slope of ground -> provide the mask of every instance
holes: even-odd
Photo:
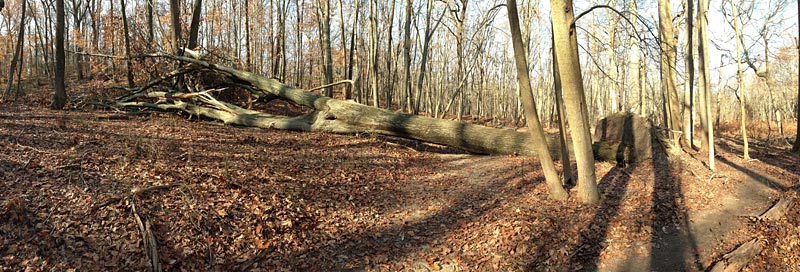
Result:
[[[743,162],[735,154],[736,142],[723,139],[720,157],[720,172],[715,175],[703,168],[701,155],[683,156],[668,166],[665,157],[623,167],[609,163],[598,163],[596,170],[603,199],[598,206],[586,206],[573,199],[565,202],[549,201],[538,164],[531,158],[473,156],[437,146],[368,135],[338,135],[238,128],[167,114],[133,115],[115,112],[49,111],[40,106],[0,103],[0,226],[0,270],[146,270],[149,264],[132,207],[149,223],[158,245],[158,258],[164,270],[263,270],[329,271],[334,270],[465,270],[469,271],[632,270],[636,268],[702,270],[736,245],[756,235],[797,234],[797,218],[776,227],[751,223],[746,215],[756,214],[784,192],[792,191],[798,180],[798,169],[759,160]],[[798,260],[797,241],[772,236],[771,241],[788,260],[775,263],[775,256],[764,253],[752,268],[769,267],[787,270]],[[156,185],[175,185],[143,194],[129,194],[132,189]],[[755,179],[767,183],[757,194],[746,194]],[[720,224],[705,234],[701,224]],[[638,263],[622,261],[626,256],[640,256]],[[798,157],[787,156],[788,165]]]

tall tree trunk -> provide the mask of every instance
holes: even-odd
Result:
[[[64,0],[56,0],[56,26],[55,49],[56,64],[54,82],[54,98],[50,108],[58,110],[63,108],[67,101],[65,78],[65,50],[64,46],[65,30],[65,19]]]
[[[737,88],[739,91],[739,96],[741,119],[741,130],[743,142],[743,157],[746,161],[750,159],[749,152],[749,146],[746,125],[747,114],[746,111],[746,97],[747,93],[743,83],[743,73],[741,59],[742,44],[740,43],[741,33],[738,16],[738,12],[737,8],[732,1],[730,3],[734,24],[736,48],[737,72]]]
[[[295,48],[296,64],[295,87],[302,87],[302,85],[304,74],[304,67],[303,56],[305,51],[303,47],[303,37],[302,33],[303,17],[303,11],[302,4],[299,0],[295,0],[296,20],[295,28],[296,36],[295,40],[296,42]]]
[[[390,110],[393,102],[392,99],[394,87],[394,80],[393,80],[396,75],[393,71],[393,30],[394,14],[396,5],[395,1],[387,1],[390,5],[389,17],[387,32],[386,69],[385,82],[386,80],[385,94],[386,108]]]
[[[427,4],[425,20],[425,32],[422,50],[421,53],[420,66],[415,93],[416,100],[414,103],[414,113],[416,114],[420,112],[422,91],[424,81],[426,74],[427,65],[429,53],[430,44],[436,29],[439,25],[445,13],[443,11],[438,18],[435,25],[431,26],[431,15],[433,8],[433,0],[428,0]],[[431,111],[429,107],[427,111]]]
[[[195,0],[192,12],[192,18],[190,24],[188,46],[189,49],[195,49],[198,45],[198,40],[200,24],[200,19],[202,11],[202,0]]]
[[[589,129],[588,112],[584,90],[577,45],[576,30],[572,24],[574,17],[574,8],[571,0],[550,0],[551,12],[553,23],[554,46],[558,62],[568,120],[572,131],[572,142],[578,167],[578,180],[577,184],[579,196],[584,203],[596,203],[600,200],[597,188],[591,135]]]
[[[360,13],[360,4],[361,0],[355,0],[355,13],[354,18],[350,35],[350,46],[349,50],[348,55],[349,62],[347,66],[347,78],[354,81],[353,69],[356,62],[355,56],[354,54],[357,47],[357,42],[355,38],[356,34],[358,31],[358,20]],[[345,100],[352,99],[353,93],[354,84],[348,84],[345,90]]]
[[[410,113],[415,113],[413,107],[414,96],[413,96],[411,84],[411,23],[413,15],[413,2],[410,0],[406,0],[405,5],[404,37],[403,49],[404,65],[404,82],[403,89],[405,93],[406,100],[403,102],[407,107],[406,111]]]
[[[561,157],[563,172],[563,180],[565,185],[574,185],[575,179],[572,172],[567,143],[567,127],[565,117],[564,108],[563,93],[558,62],[556,53],[553,47],[552,56],[553,60],[552,67],[554,93],[556,100],[556,107],[558,116],[559,138],[561,149]],[[554,44],[554,38],[551,31],[551,44]],[[551,22],[551,30],[552,28],[552,20]]]
[[[638,95],[639,99],[636,108],[640,114],[644,114],[641,101],[643,100],[641,86],[640,87],[641,76],[639,72],[640,68],[640,57],[641,51],[639,45],[638,31],[640,28],[638,19],[633,26],[633,32],[635,36],[629,37],[628,46],[631,49],[629,53],[628,71],[627,71],[630,89],[630,95]],[[635,1],[630,1],[629,6],[629,11],[634,19],[638,17],[638,7]]]
[[[708,42],[707,27],[708,21],[707,17],[708,7],[708,0],[699,0],[698,18],[699,24],[699,46],[698,50],[700,71],[699,78],[702,84],[702,88],[700,91],[705,99],[701,100],[700,110],[705,112],[707,141],[704,145],[705,146],[709,156],[709,168],[713,171],[715,170],[714,157],[714,137],[712,119],[711,115],[712,109],[712,98],[710,88],[710,70],[708,60]]]
[[[695,37],[693,32],[694,22],[694,0],[686,0],[687,14],[686,36],[685,59],[686,71],[685,80],[683,106],[683,133],[682,138],[684,146],[691,149],[693,145],[693,127],[694,129],[693,111],[694,63],[694,39]]]
[[[170,0],[170,9],[172,28],[173,32],[172,41],[173,50],[174,49],[176,54],[181,55],[182,50],[181,49],[182,47],[180,42],[181,38],[181,25],[180,10],[181,8],[179,0]]]
[[[24,44],[25,21],[27,12],[27,0],[23,0],[22,5],[19,28],[18,37],[14,53],[9,70],[7,84],[5,92],[3,96],[7,98],[10,94],[14,80],[14,75],[16,71],[18,62],[21,62],[22,56],[22,51]],[[22,84],[20,79],[17,84]],[[20,64],[20,71],[22,68]]]
[[[672,146],[674,152],[680,152],[680,144],[679,140],[680,134],[675,133],[681,129],[680,110],[675,84],[676,78],[675,66],[676,68],[676,45],[672,20],[672,14],[670,4],[668,0],[658,0],[659,18],[659,35],[661,42],[661,72],[662,86],[665,108],[665,118]]]
[[[795,142],[793,146],[792,151],[796,153],[800,153],[800,69],[798,69],[798,87],[797,85],[798,93],[796,107],[795,109],[797,125],[797,130]],[[800,36],[798,36],[796,41],[798,52],[798,56],[800,56]],[[800,14],[800,0],[797,4],[798,8],[798,14]],[[800,23],[798,23],[798,33],[800,33]],[[798,67],[800,67],[800,57],[798,59]],[[797,20],[800,21],[800,16]]]
[[[534,101],[530,81],[526,55],[521,35],[516,0],[507,0],[506,4],[515,58],[518,82],[520,86],[526,119],[529,127],[529,132],[532,135],[534,147],[537,152],[545,177],[548,188],[551,198],[562,200],[567,199],[567,193],[560,181],[550,153],[548,152],[545,134],[541,125]],[[567,160],[564,165],[570,165]]]
[[[378,30],[377,9],[377,5],[376,0],[367,0],[371,2],[369,7],[370,11],[370,60],[371,74],[370,78],[372,82],[371,86],[373,102],[373,107],[379,107],[379,102],[378,91],[379,87],[378,74],[379,73],[378,69],[379,65],[378,60],[378,51],[379,39]]]
[[[129,33],[128,22],[126,14],[126,4],[125,0],[120,0],[121,13],[123,25],[123,31],[125,46],[126,63],[127,73],[127,81],[129,89],[135,86],[133,75],[132,66],[132,62],[130,56],[131,51],[130,44]]]
[[[330,5],[329,0],[317,0],[317,13],[319,26],[320,44],[323,60],[323,72],[325,80],[324,83],[325,85],[333,83],[332,57],[331,54],[330,25]],[[333,97],[333,87],[326,87],[325,92],[326,96]]]
[[[148,40],[148,44],[152,46],[152,45],[154,41],[154,18],[153,14],[154,6],[154,0],[147,0],[147,2],[146,7],[147,5],[146,13]]]

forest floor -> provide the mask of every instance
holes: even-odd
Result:
[[[765,147],[756,140],[751,144],[752,161],[742,160],[737,136],[723,130],[718,142],[717,173],[710,172],[705,166],[707,158],[696,152],[623,166],[600,161],[595,165],[602,199],[599,205],[583,205],[573,197],[564,202],[550,200],[536,159],[512,156],[475,156],[440,146],[375,135],[340,135],[233,127],[173,113],[130,114],[104,110],[47,110],[47,98],[28,98],[25,103],[0,103],[0,237],[0,271],[45,271],[148,270],[148,258],[142,236],[150,233],[157,242],[158,260],[164,270],[363,271],[562,271],[566,270],[655,271],[702,271],[743,242],[759,236],[768,246],[745,270],[793,270],[800,268],[800,206],[796,205],[781,221],[765,222],[753,219],[783,196],[797,195],[800,178],[800,157],[788,153],[784,142]]]

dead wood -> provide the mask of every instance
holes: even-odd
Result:
[[[340,100],[285,85],[275,79],[213,63],[203,59],[198,53],[181,56],[164,53],[149,54],[186,63],[197,70],[213,71],[228,78],[232,82],[250,87],[314,110],[300,116],[287,116],[273,115],[247,109],[228,103],[220,101],[208,94],[190,94],[155,92],[140,94],[138,98],[163,98],[156,102],[136,101],[129,99],[117,100],[116,106],[125,107],[145,107],[163,110],[175,110],[222,121],[227,124],[255,127],[302,131],[311,131],[344,134],[373,133],[412,139],[449,146],[478,154],[497,154],[502,155],[515,154],[529,156],[536,156],[530,134],[507,129],[493,128],[456,121],[395,112],[389,110],[363,105],[350,100]],[[552,136],[548,140],[549,151],[554,158],[560,158],[560,144],[556,137]],[[604,160],[616,160],[616,154],[598,158]],[[181,100],[185,95],[197,98],[194,100]]]
[[[149,221],[147,218],[140,215],[136,208],[135,203],[135,199],[131,199],[130,204],[134,218],[139,228],[142,238],[144,250],[148,258],[151,271],[158,272],[162,271],[161,268],[158,255],[158,246]]]
[[[708,271],[717,272],[727,272],[740,271],[765,248],[764,241],[758,238],[753,238],[753,239],[741,245],[731,252],[724,255],[722,259],[714,264]],[[796,200],[794,197],[787,197],[782,199],[758,217],[759,220],[766,220],[768,221],[777,220],[784,216],[789,209],[793,206]]]
[[[132,196],[142,196],[156,190],[167,189],[177,186],[179,186],[175,184],[170,184],[166,185],[156,185],[144,188],[133,188],[123,196],[113,197],[108,198],[107,200],[96,205],[92,209],[93,212],[99,209],[116,203],[124,199],[129,198]]]

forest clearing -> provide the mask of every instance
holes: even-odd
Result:
[[[590,5],[561,0],[504,1],[250,0],[132,1],[0,0],[0,85],[4,86],[0,107],[0,271],[692,271],[797,271],[800,266],[800,126],[798,3],[785,0],[765,3],[726,0],[709,7],[709,0],[614,1]]]

